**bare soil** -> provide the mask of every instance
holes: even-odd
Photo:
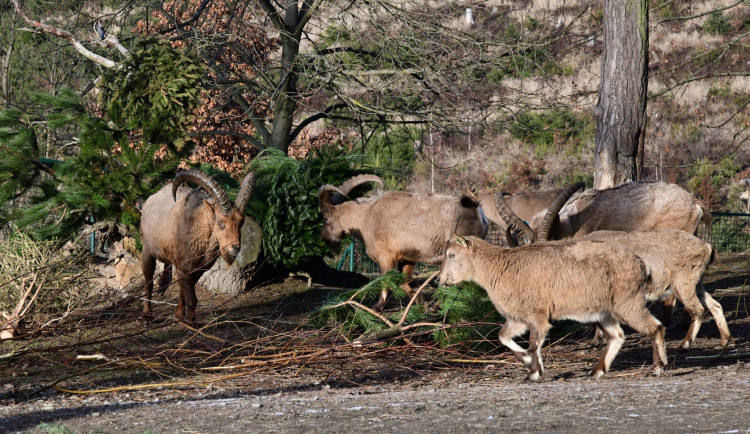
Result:
[[[746,300],[748,256],[733,256],[710,268],[705,283],[723,307],[734,338],[726,349],[721,350],[715,325],[708,314],[694,347],[684,352],[676,348],[685,332],[679,308],[667,332],[669,367],[660,377],[651,375],[651,347],[645,338],[626,329],[627,339],[610,372],[596,382],[586,377],[603,347],[591,344],[592,329],[586,326],[561,339],[552,339],[543,350],[546,371],[539,383],[525,383],[523,367],[498,345],[494,351],[480,352],[457,348],[441,349],[416,336],[410,345],[398,340],[365,344],[346,343],[334,330],[318,330],[304,320],[334,288],[315,286],[309,290],[300,278],[265,284],[236,297],[199,293],[199,314],[207,324],[200,335],[170,321],[173,305],[160,305],[157,310],[158,321],[147,328],[136,319],[141,306],[133,301],[93,310],[72,323],[60,326],[55,334],[45,333],[1,347],[22,352],[19,356],[0,358],[0,432],[50,432],[61,427],[74,432],[304,432],[408,430],[418,432],[514,431],[599,432],[750,432],[750,343],[750,322]],[[77,360],[78,355],[101,355],[102,360]],[[170,290],[164,300],[174,300],[176,293]]]

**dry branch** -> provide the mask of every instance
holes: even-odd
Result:
[[[114,68],[118,67],[118,63],[110,59],[104,57],[91,51],[80,42],[76,38],[73,34],[69,32],[44,23],[41,21],[31,19],[20,7],[17,0],[11,0],[15,10],[20,17],[28,24],[38,31],[47,33],[64,39],[69,41],[79,53],[88,59],[106,68]],[[103,41],[107,45],[115,46],[121,53],[129,55],[126,49],[113,37],[109,37]]]

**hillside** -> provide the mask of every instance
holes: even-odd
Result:
[[[601,4],[580,2],[518,2],[490,1],[472,3],[474,26],[468,27],[457,18],[455,25],[468,31],[506,31],[513,25],[532,30],[551,34],[565,27],[566,33],[551,48],[556,69],[549,73],[537,68],[536,74],[520,73],[499,78],[490,71],[484,78],[490,98],[507,98],[507,94],[526,95],[530,109],[508,106],[503,114],[488,117],[487,122],[462,128],[459,132],[423,134],[424,154],[415,169],[411,190],[430,191],[433,181],[435,191],[456,191],[473,182],[488,188],[515,191],[550,188],[580,180],[591,182],[593,162],[594,114],[601,62]],[[745,71],[750,63],[750,51],[746,43],[750,26],[750,6],[731,1],[706,1],[687,4],[673,2],[652,8],[650,16],[650,49],[648,123],[645,145],[645,179],[676,182],[696,192],[714,211],[739,211],[739,179],[750,176],[750,155],[747,147],[750,94],[750,79]],[[433,157],[436,167],[433,174],[428,161]],[[500,20],[505,20],[505,26],[494,28]],[[452,13],[459,14],[464,10],[456,6]]]

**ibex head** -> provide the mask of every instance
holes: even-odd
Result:
[[[210,195],[210,199],[205,199],[204,204],[214,217],[213,230],[213,237],[217,240],[221,256],[228,264],[232,264],[239,253],[241,247],[240,240],[240,231],[245,218],[244,210],[252,194],[255,182],[255,176],[252,172],[244,177],[234,205],[228,198],[226,193],[213,178],[198,170],[190,169],[177,174],[172,184],[172,193],[175,198],[179,186],[184,183],[191,182],[198,185]]]
[[[342,239],[346,233],[346,229],[341,222],[342,214],[346,212],[340,206],[345,203],[352,200],[349,195],[353,189],[357,186],[367,182],[376,182],[383,186],[384,182],[378,176],[365,174],[352,177],[337,187],[329,184],[321,186],[319,190],[319,202],[324,220],[324,224],[321,230],[321,238],[328,243],[335,253],[339,250]]]

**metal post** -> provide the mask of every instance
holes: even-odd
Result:
[[[350,269],[349,271],[353,272],[354,270],[354,249],[355,241],[352,241],[352,242],[349,247],[349,263]]]

